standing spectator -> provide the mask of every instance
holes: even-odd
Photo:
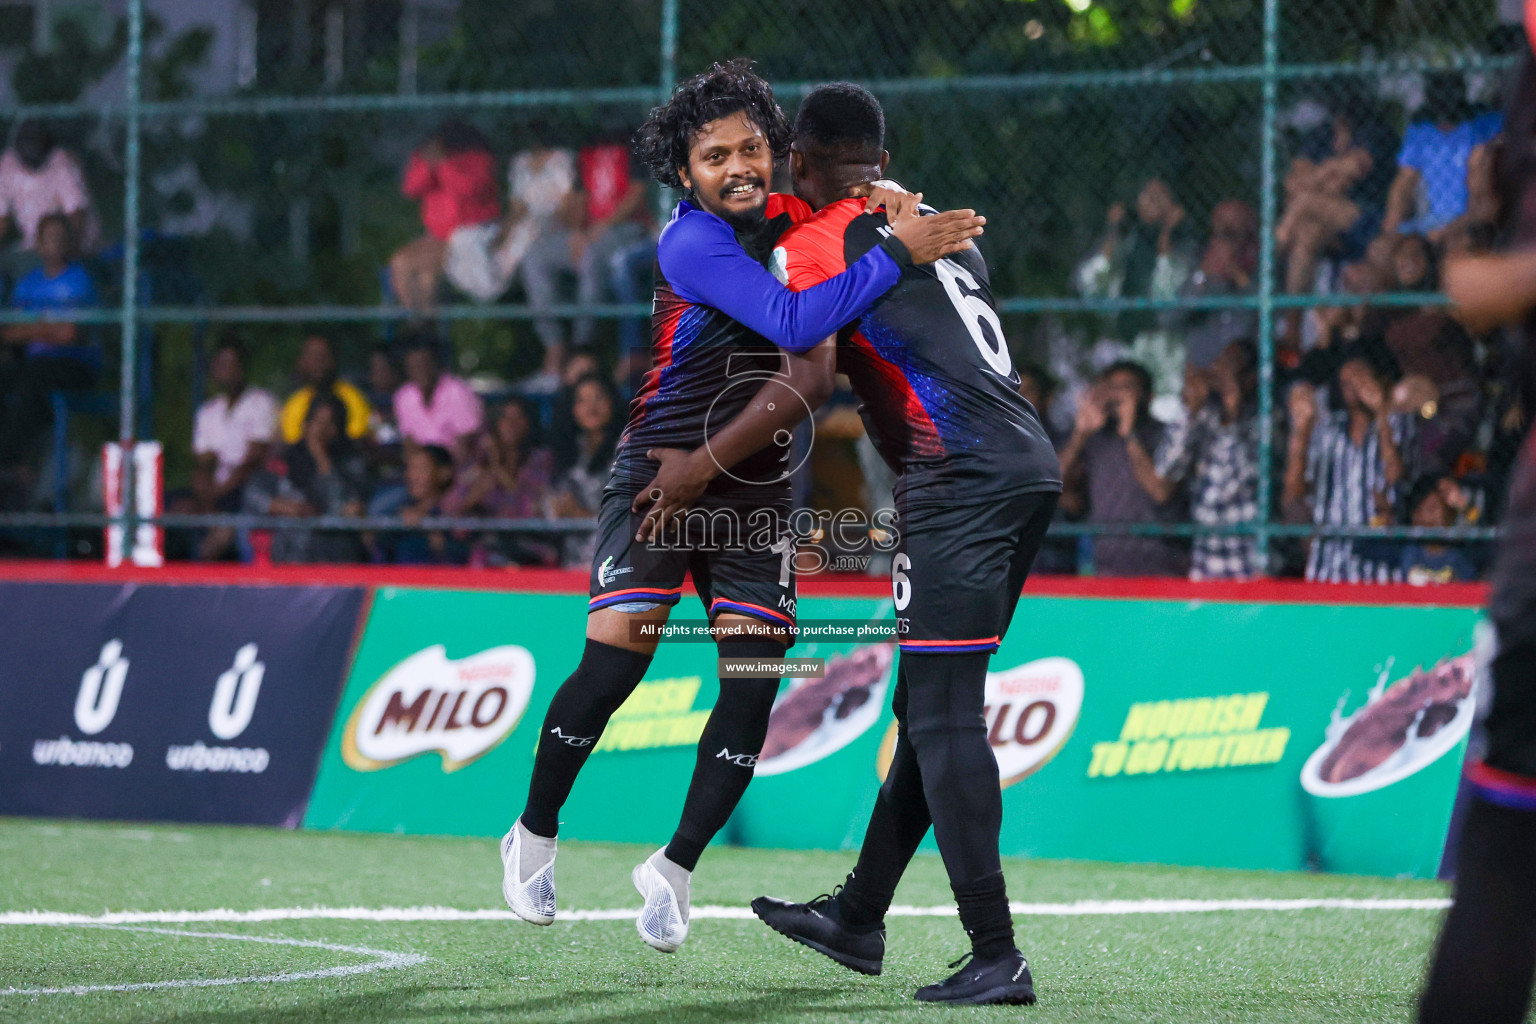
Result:
[[[79,163],[74,156],[58,145],[50,130],[38,121],[26,121],[18,128],[14,146],[0,155],[0,238],[4,238],[13,226],[20,233],[20,247],[24,252],[36,249],[41,220],[49,214],[59,214],[67,218],[73,237],[88,251],[94,242],[90,200]]]
[[[1159,450],[1168,429],[1150,415],[1151,379],[1147,370],[1138,363],[1123,360],[1106,368],[1088,394],[1079,402],[1076,426],[1060,457],[1065,485],[1061,505],[1069,514],[1096,525],[1178,522],[1176,502],[1159,503],[1136,481],[1130,449],[1139,448],[1143,454]],[[1155,576],[1182,575],[1187,569],[1179,547],[1167,538],[1105,534],[1093,537],[1095,572],[1107,576]]]
[[[425,145],[411,155],[404,172],[402,192],[420,203],[422,221],[427,233],[397,250],[390,260],[390,283],[399,302],[408,309],[420,313],[433,307],[455,233],[462,229],[476,230],[501,218],[496,181],[496,161],[487,139],[474,126],[452,119],[440,125]]]
[[[1320,256],[1337,245],[1347,260],[1360,256],[1380,225],[1393,175],[1393,135],[1382,123],[1361,114],[1358,104],[1345,104],[1303,141],[1300,154],[1294,159],[1285,183],[1287,208],[1275,231],[1276,251],[1286,262],[1286,290],[1294,295],[1314,289]]]
[[[342,427],[349,413],[343,403],[333,396],[323,394],[308,406],[300,442],[288,445],[280,457],[253,478],[244,493],[243,510],[249,514],[285,517],[301,520],[321,516],[359,516],[363,510],[365,462]],[[317,530],[306,527],[275,530],[272,537],[271,558],[277,562],[306,563],[336,563],[357,561],[363,553],[358,533],[344,530]]]
[[[463,379],[442,371],[436,346],[430,338],[422,337],[412,343],[405,352],[404,367],[407,380],[394,395],[395,418],[400,431],[408,443],[418,446],[439,446],[453,453],[457,461],[464,462],[468,454],[467,439],[480,430],[483,422],[483,406],[480,399]]]
[[[1188,415],[1170,428],[1154,457],[1132,437],[1127,439],[1127,449],[1137,482],[1158,505],[1165,506],[1177,499],[1181,485],[1188,481],[1192,520],[1198,525],[1214,527],[1256,522],[1259,518],[1258,493],[1259,470],[1256,395],[1258,355],[1253,341],[1243,340],[1230,343],[1206,371],[1191,366],[1186,373],[1185,399]],[[1190,572],[1191,580],[1251,579],[1262,575],[1265,568],[1255,536],[1196,533],[1193,544]]]
[[[1426,76],[1425,97],[1420,119],[1408,127],[1398,159],[1398,170],[1390,188],[1382,229],[1384,233],[1423,233],[1436,243],[1447,228],[1470,211],[1472,192],[1468,182],[1477,180],[1479,166],[1487,164],[1485,146],[1502,131],[1503,115],[1495,112],[1466,119],[1465,85],[1459,73],[1443,72]]]
[[[347,413],[345,427],[346,436],[355,441],[368,437],[372,413],[368,398],[354,385],[338,376],[337,358],[329,339],[320,335],[311,335],[303,342],[295,367],[295,374],[302,385],[284,402],[281,412],[282,439],[287,444],[297,443],[301,438],[309,407],[315,395],[331,395],[341,401]]]
[[[236,336],[226,334],[213,354],[208,373],[216,393],[199,407],[194,423],[193,448],[197,461],[194,471],[191,504],[176,510],[208,514],[239,511],[243,488],[265,461],[278,432],[277,402],[266,390],[246,385],[246,348]],[[216,560],[227,555],[234,540],[234,530],[219,526],[201,535],[196,541],[196,556],[201,560]]]
[[[1283,499],[1287,519],[1296,522],[1311,521],[1319,526],[1358,527],[1390,524],[1398,487],[1415,471],[1409,462],[1415,446],[1414,419],[1391,412],[1385,376],[1362,354],[1351,354],[1336,374],[1341,409],[1320,417],[1314,388],[1304,383],[1293,384],[1289,401],[1291,426],[1284,480]],[[1389,583],[1402,578],[1398,565],[1357,552],[1354,540],[1342,537],[1314,538],[1305,571],[1308,581]]]
[[[1250,293],[1253,289],[1258,260],[1258,217],[1252,207],[1240,200],[1230,199],[1218,203],[1211,213],[1212,236],[1201,256],[1200,263],[1179,291],[1180,298],[1200,298]],[[1164,315],[1164,324],[1183,332],[1186,364],[1205,369],[1233,341],[1254,336],[1257,330],[1257,314],[1252,309],[1174,310]]]
[[[1075,280],[1079,293],[1088,298],[1174,299],[1188,279],[1195,265],[1195,244],[1189,233],[1185,210],[1167,184],[1156,177],[1145,184],[1137,196],[1132,216],[1121,203],[1112,204],[1106,215],[1106,233],[1096,250],[1076,269]],[[1177,414],[1185,355],[1173,333],[1160,327],[1156,314],[1129,311],[1113,318],[1112,346],[1150,369],[1159,413],[1168,419]]]
[[[583,518],[595,515],[611,469],[620,426],[615,418],[616,398],[610,384],[602,376],[592,375],[579,380],[572,388],[569,421],[556,426],[554,449],[556,475],[550,511],[555,518]],[[572,538],[567,541],[564,562],[569,566],[589,560],[593,537],[582,540]]]
[[[7,464],[29,460],[33,447],[51,420],[50,395],[52,391],[85,389],[93,385],[101,363],[100,347],[86,343],[87,331],[74,322],[43,322],[7,325],[0,329],[0,338],[11,352],[0,364],[0,399],[5,409],[0,421],[0,461]],[[86,268],[74,258],[69,220],[60,213],[45,215],[37,226],[38,255],[42,263],[19,281],[12,292],[10,307],[45,315],[93,307],[99,303],[96,289]]]

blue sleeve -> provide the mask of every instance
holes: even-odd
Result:
[[[663,275],[681,299],[715,308],[791,353],[804,353],[861,315],[898,281],[901,269],[895,258],[879,246],[869,251],[845,271],[805,291],[792,292],[744,251],[729,226],[708,214],[688,213],[667,227],[658,244],[658,262]]]
[[[1484,144],[1498,135],[1503,129],[1503,113],[1498,111],[1493,111],[1484,114],[1475,119],[1472,124],[1473,145],[1479,145]]]

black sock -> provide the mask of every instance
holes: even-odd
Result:
[[[720,694],[701,735],[696,763],[678,828],[666,849],[666,857],[689,871],[694,869],[705,847],[725,824],[749,784],[767,733],[769,715],[779,687],[778,678],[721,678]],[[783,658],[785,647],[771,640],[751,638],[729,638],[718,643],[720,658]]]
[[[581,769],[612,715],[636,688],[652,660],[650,656],[587,639],[580,664],[551,699],[538,744],[526,807],[521,816],[524,827],[538,836],[553,837],[557,835],[560,812]]]
[[[896,886],[931,824],[918,760],[907,734],[907,700],[906,659],[898,665],[898,677],[893,706],[899,728],[890,771],[879,791],[855,869],[829,912],[852,931],[869,931],[880,927],[894,897]]]
[[[1015,950],[1013,923],[1008,903],[1003,875],[1000,871],[993,875],[952,887],[957,899],[961,923],[972,942],[973,953],[979,959],[990,959],[1006,955]]]
[[[984,710],[985,679],[989,653],[905,655],[908,690],[908,734],[921,774],[922,786],[945,868],[960,905],[961,918],[978,957],[1000,956],[1013,949],[1012,927],[1002,875],[999,848],[1002,806],[997,764],[987,738]]]
[[[1475,798],[1470,805],[1460,842],[1454,903],[1447,915],[1420,1005],[1420,1024],[1473,1021],[1483,1024],[1520,1024],[1526,1019],[1536,962],[1536,876],[1531,869],[1536,860],[1536,812],[1502,807]]]

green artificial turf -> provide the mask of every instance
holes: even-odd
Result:
[[[728,1024],[732,1022],[966,1020],[1237,1022],[1408,1021],[1439,918],[1436,912],[1328,910],[1017,918],[1019,938],[1034,971],[1041,1002],[1031,1009],[922,1007],[910,1000],[914,988],[942,977],[967,945],[954,917],[891,918],[884,975],[857,976],[773,934],[755,920],[697,920],[685,948],[670,957],[641,945],[630,921],[564,922],[542,930],[516,922],[394,922],[319,920],[151,925],[160,933],[86,926],[0,925],[0,989],[121,984],[303,972],[368,961],[362,954],[170,934],[175,931],[306,940],[426,956],[425,963],[355,976],[217,987],[0,997],[0,1021],[377,1022],[541,1021]],[[359,906],[501,908],[495,841],[181,826],[125,826],[0,819],[0,911],[41,910],[95,915],[102,912]],[[1374,879],[1017,860],[1006,865],[1011,897],[1032,902],[1159,898],[1438,897],[1441,884]],[[833,886],[851,866],[852,854],[716,849],[709,850],[695,878],[694,903],[741,906],[762,892],[803,899]],[[636,907],[628,873],[648,847],[571,843],[562,847],[558,871],[562,910]],[[951,900],[939,860],[920,856],[898,894],[898,902],[924,907]]]

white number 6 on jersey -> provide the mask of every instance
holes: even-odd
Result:
[[[911,569],[911,561],[907,554],[899,553],[894,556],[892,563],[892,580],[894,604],[897,611],[905,610],[909,603],[912,595],[911,583],[905,572]]]
[[[1000,321],[995,310],[977,294],[980,288],[973,275],[963,267],[948,259],[941,259],[932,264],[937,276],[981,354],[991,369],[1006,377],[1012,377],[1013,368]],[[996,344],[988,340],[982,328],[984,322],[991,331]]]

